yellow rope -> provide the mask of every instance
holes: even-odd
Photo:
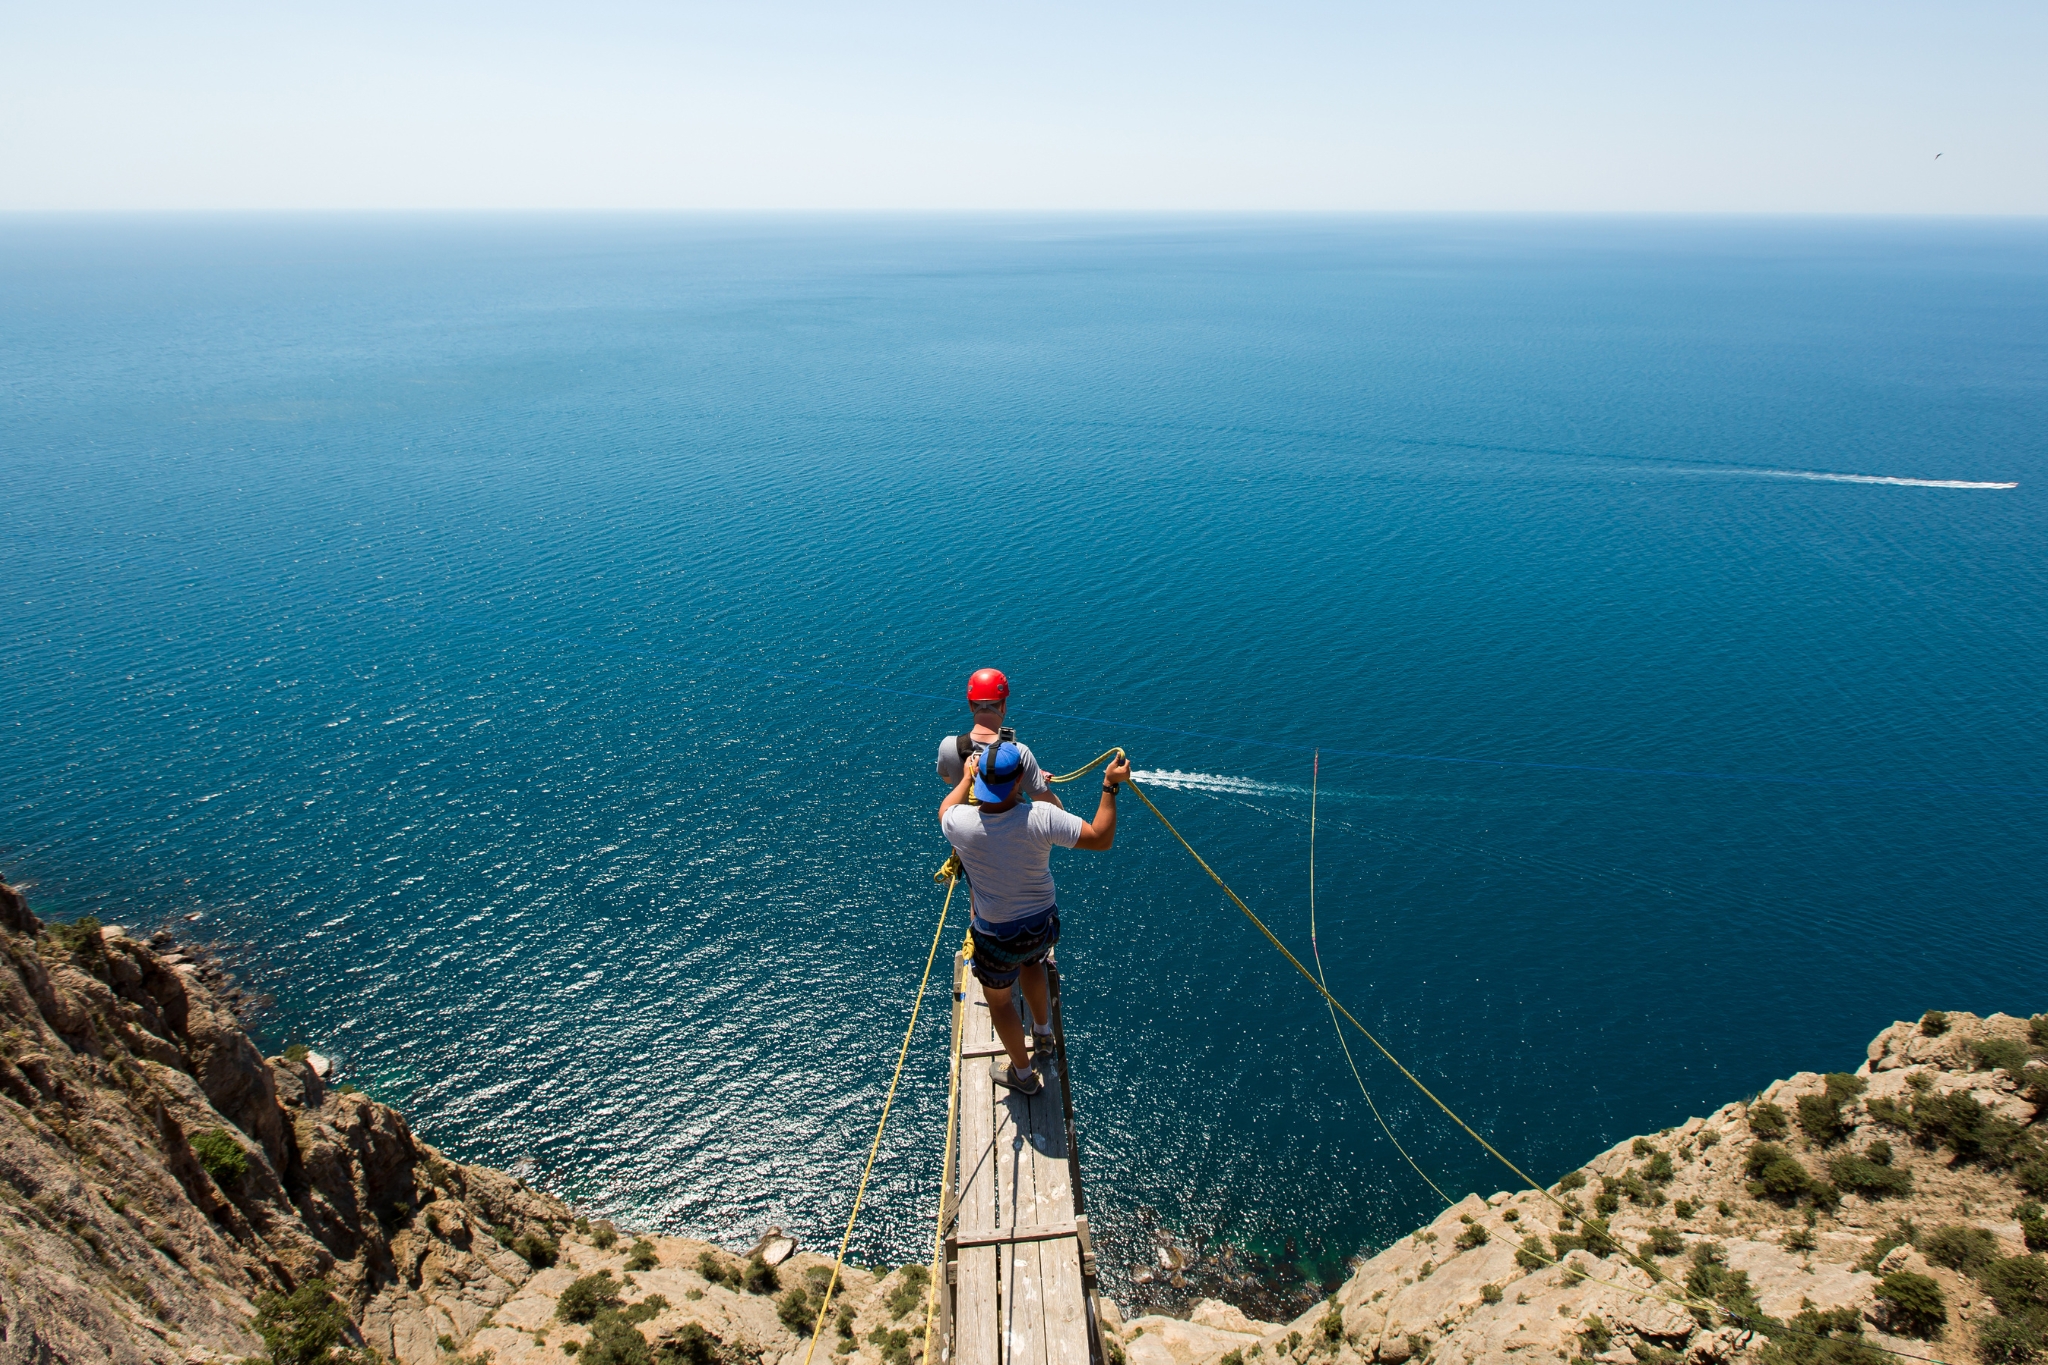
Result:
[[[1478,1133],[1405,1066],[1328,991],[1195,850],[1136,783],[1130,782],[1132,789],[1167,830],[1271,944],[1309,981],[1332,1009],[1356,1029],[1419,1090],[1481,1146],[1517,1176],[1528,1187],[1576,1221],[1589,1221],[1531,1178]],[[1657,1299],[1688,1310],[1697,1310],[1713,1316],[1727,1311],[1715,1304],[1690,1297],[1683,1298],[1573,1271],[1587,1281],[1642,1297]],[[1934,1365],[1948,1365],[1931,1357],[1918,1356],[1881,1346],[1889,1354]],[[1820,1339],[1820,1335],[1781,1323],[1786,1332]],[[1538,1251],[1528,1253],[1552,1267],[1562,1263]],[[1729,1315],[1737,1326],[1754,1335],[1759,1329]],[[1652,1268],[1647,1273],[1670,1281]],[[1608,1233],[1608,1240],[1621,1244]]]
[[[1345,1059],[1364,1098],[1383,1132],[1414,1171],[1448,1206],[1455,1203],[1423,1170],[1395,1135],[1378,1109],[1363,1080],[1337,1017],[1335,1007],[1330,1006],[1330,1018]],[[1312,773],[1312,794],[1309,855],[1309,898],[1311,941],[1317,972],[1317,982],[1326,991],[1326,978],[1320,956],[1316,925],[1315,876],[1315,841],[1317,804],[1319,789],[1319,751],[1315,757]]]
[[[964,983],[956,978],[952,1035],[950,1048],[948,1117],[940,1186],[941,1199],[935,1233],[925,1331],[924,1362],[935,1362],[934,1341],[935,1315],[945,1271],[944,1254],[945,1230],[950,1220],[950,1193],[953,1181],[953,1161],[959,1109],[959,1088],[963,1034],[961,1012]],[[973,948],[971,932],[964,945],[964,951],[971,959]]]
[[[899,1055],[845,1230],[839,1247],[832,1274],[821,1300],[820,1307],[805,1359],[805,1365],[809,1365],[825,1323],[883,1135],[904,1066],[913,1033],[948,915],[955,883],[950,883],[931,944],[920,985],[899,1051]]]
[[[1122,747],[1112,747],[1083,767],[1063,775],[1048,777],[1050,783],[1064,783],[1073,781],[1085,775],[1110,758],[1122,756],[1123,752]]]
[[[1132,789],[1173,836],[1259,931],[1346,1021],[1356,1029],[1419,1090],[1471,1137],[1512,1172],[1529,1188],[1538,1192],[1562,1209],[1563,1203],[1525,1173],[1474,1129],[1420,1080],[1333,996],[1193,848],[1136,783],[1130,781]]]

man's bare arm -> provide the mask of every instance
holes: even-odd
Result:
[[[1075,844],[1076,849],[1099,851],[1108,850],[1113,845],[1116,823],[1115,789],[1130,778],[1131,765],[1127,755],[1121,755],[1104,769],[1104,785],[1095,817],[1085,825]]]
[[[977,770],[979,754],[969,754],[963,766],[963,774],[960,780],[942,801],[938,809],[938,817],[942,823],[948,811],[966,800],[969,793]]]

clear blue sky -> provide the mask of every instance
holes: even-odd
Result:
[[[2048,214],[2048,3],[2024,3],[1352,3],[1175,4],[801,3],[390,3],[386,0],[14,4],[0,36],[0,209],[1024,209],[1708,211]]]

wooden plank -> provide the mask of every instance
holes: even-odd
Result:
[[[970,1065],[962,1061],[957,1234],[986,1233],[997,1229],[997,1157],[993,1133],[994,1111],[993,1084],[986,1064]],[[998,1295],[1001,1246],[962,1247],[958,1254],[958,1278],[952,1365],[1002,1365]],[[993,1031],[985,1001],[970,1000],[962,1012],[963,1043],[984,1044]]]
[[[962,1234],[957,1241],[960,1246],[1012,1244],[1079,1236],[1075,1222],[1070,1221],[1048,1225],[1024,1225],[978,1234]]]

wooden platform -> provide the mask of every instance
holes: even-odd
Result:
[[[1095,1309],[1094,1261],[1080,1185],[1056,966],[1050,972],[1055,1032],[1054,1075],[1037,1096],[1022,1097],[991,1080],[991,1058],[1002,1052],[985,1002],[961,955],[955,957],[953,1028],[961,1046],[957,1157],[945,1197],[947,1281],[941,1296],[940,1359],[948,1365],[1103,1365]]]

